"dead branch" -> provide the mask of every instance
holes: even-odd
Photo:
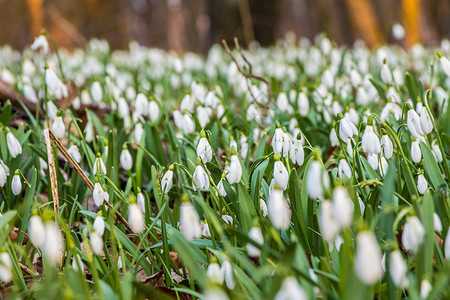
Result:
[[[20,102],[22,102],[25,107],[34,115],[36,112],[36,104],[31,101],[27,99],[10,88],[8,84],[0,80],[0,102],[4,103],[8,100],[10,100],[13,108],[17,111],[22,112],[23,112],[23,108]],[[42,105],[39,110],[39,114],[42,118],[43,116],[43,112]]]
[[[45,130],[44,128],[44,133],[45,141],[47,149],[48,167],[49,171],[51,185],[52,195],[54,206],[54,208],[55,212],[59,214],[59,201],[58,190],[56,173],[55,164],[55,160],[49,132],[50,132],[50,129],[46,128]]]

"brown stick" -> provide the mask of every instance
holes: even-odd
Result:
[[[55,166],[55,162],[49,131],[50,133],[50,129],[46,128],[44,130],[45,144],[46,142],[47,151],[48,165],[50,177],[51,186],[53,202],[54,204],[54,208],[55,212],[59,214],[59,201],[58,190],[56,172]]]
[[[31,270],[26,266],[19,262],[19,265],[23,272],[28,275],[37,275],[36,273]]]
[[[18,111],[22,112],[23,110],[22,106],[21,106],[20,102],[22,102],[32,114],[36,114],[36,104],[32,102],[16,92],[8,86],[8,84],[0,80],[0,102],[5,102],[9,99],[10,100],[13,107]],[[39,112],[40,116],[43,117],[43,111],[40,107]]]
[[[76,171],[86,184],[91,191],[95,190],[94,189],[94,185],[81,168],[78,164],[67,151],[61,143],[54,135],[51,130],[47,129],[49,133],[50,138],[53,143],[69,163]],[[104,200],[104,204],[110,209],[115,212],[117,219],[126,226],[127,229],[131,232],[133,232],[128,222],[108,201]]]

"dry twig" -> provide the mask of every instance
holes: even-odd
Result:
[[[53,150],[50,138],[50,129],[46,128],[45,130],[44,128],[44,133],[45,141],[47,149],[48,167],[49,171],[51,185],[52,195],[54,205],[54,209],[56,213],[59,213],[59,201],[58,190],[56,173],[55,164],[55,160],[53,152]]]

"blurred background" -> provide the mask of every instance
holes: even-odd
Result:
[[[174,50],[181,53],[187,51],[206,52],[210,46],[224,38],[230,41],[236,35],[243,44],[248,46],[254,40],[263,45],[270,45],[290,31],[301,37],[313,38],[318,33],[325,32],[332,40],[342,45],[350,45],[357,39],[362,39],[370,46],[386,43],[398,43],[407,48],[418,42],[432,44],[450,35],[450,0],[72,0],[68,1],[54,0],[0,0],[0,44],[9,44],[19,49],[32,42],[34,37],[39,34],[42,28],[46,28],[56,41],[59,46],[71,49],[84,44],[89,38],[96,37],[107,39],[113,48],[125,48],[131,40],[136,40],[142,45]],[[402,24],[406,33],[403,39],[393,39],[392,28],[395,23]]]

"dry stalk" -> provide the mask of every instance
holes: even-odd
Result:
[[[59,214],[59,201],[58,190],[56,172],[55,166],[55,162],[52,145],[50,138],[50,129],[46,128],[45,130],[44,128],[44,133],[45,141],[47,149],[48,167],[49,171],[51,185],[51,189],[55,212]]]

